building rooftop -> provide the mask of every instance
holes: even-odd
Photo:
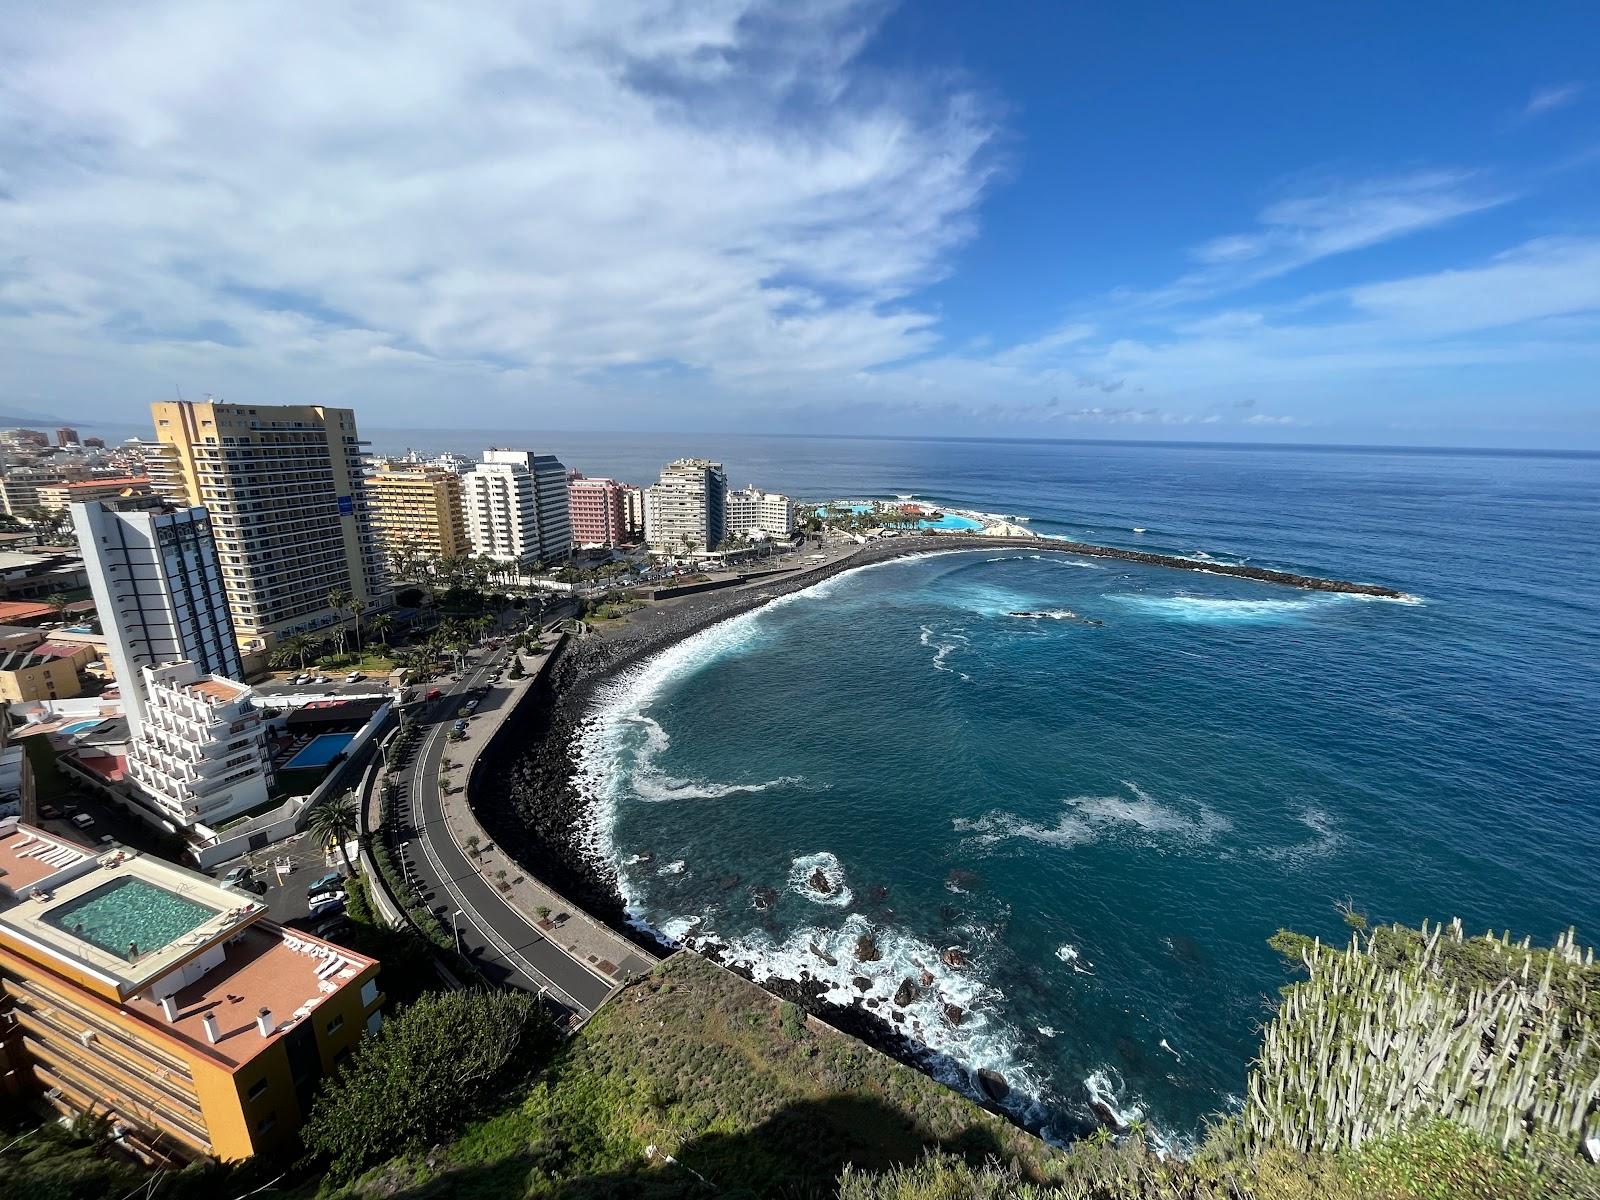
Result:
[[[45,832],[14,824],[11,829],[0,835],[0,906],[8,905],[25,894],[35,883],[67,866],[81,862],[91,852],[87,849],[53,837]]]
[[[127,1001],[125,1008],[233,1069],[243,1066],[313,1013],[322,1002],[376,962],[309,935],[293,932],[269,922],[256,922],[224,947],[225,961],[173,995],[177,1015],[169,1023],[160,1002],[141,995]],[[218,1041],[211,1044],[204,1028],[207,1013],[217,1022]],[[262,1007],[270,1010],[269,1033],[263,1036],[256,1020]]]
[[[246,1064],[305,1019],[328,997],[376,967],[376,961],[261,919],[266,908],[252,899],[174,864],[119,848],[100,853],[11,819],[0,823],[0,946],[54,969],[96,979],[103,999],[232,1070]],[[152,994],[175,971],[198,961],[204,973],[170,994],[171,1010]],[[266,1034],[257,1023],[262,1008],[268,1010]],[[207,1015],[215,1022],[216,1042],[207,1035]]]
[[[54,609],[47,605],[31,601],[0,601],[0,625],[11,624],[17,622],[32,622],[54,617],[56,613]]]
[[[229,703],[249,695],[252,690],[245,685],[215,676],[208,676],[182,686],[185,690],[202,697],[214,703]]]
[[[264,914],[266,906],[191,871],[123,848],[109,849],[90,860],[91,851],[64,844],[71,857],[56,871],[31,881],[23,895],[12,889],[9,906],[0,908],[0,930],[39,951],[43,957],[92,977],[121,996],[129,996]],[[46,836],[18,823],[12,836]],[[16,857],[27,857],[27,846]]]

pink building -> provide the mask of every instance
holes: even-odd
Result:
[[[624,485],[607,478],[587,478],[574,471],[569,481],[569,508],[574,544],[579,546],[596,545],[615,546],[627,541],[628,528]]]

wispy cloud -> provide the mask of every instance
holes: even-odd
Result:
[[[492,375],[522,394],[553,386],[577,393],[608,372],[661,362],[727,381],[851,372],[929,349],[934,318],[907,298],[946,272],[951,251],[972,235],[975,208],[991,176],[994,120],[981,97],[947,80],[889,76],[862,65],[858,53],[885,10],[879,0],[717,0],[696,4],[479,4],[470,17],[422,2],[363,8],[164,0],[134,9],[18,8],[0,31],[0,185],[8,195],[0,230],[0,383],[35,383],[47,366],[95,355],[127,380],[183,378],[222,390],[249,379],[259,389],[319,371],[321,389],[382,379],[422,395],[454,379]]]
[[[1523,115],[1529,117],[1538,115],[1568,106],[1576,100],[1584,90],[1584,84],[1577,82],[1570,82],[1562,84],[1545,86],[1535,89],[1524,107]]]

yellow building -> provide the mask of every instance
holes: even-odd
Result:
[[[0,702],[10,703],[71,698],[81,694],[78,666],[72,657],[59,657],[40,653],[36,650],[0,653]]]
[[[33,1093],[64,1114],[91,1111],[111,1119],[127,1147],[151,1161],[208,1157],[235,1161],[289,1141],[309,1109],[317,1084],[382,1017],[377,962],[264,920],[265,907],[252,897],[155,858],[117,848],[95,851],[9,819],[0,822],[0,1065],[10,1065],[9,1090]]]
[[[152,407],[157,443],[147,448],[146,467],[156,491],[177,503],[207,508],[231,615],[240,641],[263,639],[270,643],[285,635],[323,629],[350,620],[328,603],[331,592],[346,592],[363,610],[388,606],[392,598],[385,562],[373,532],[364,485],[365,458],[353,410],[320,406],[248,405],[207,402],[156,402]]]
[[[433,467],[402,467],[390,465],[367,477],[366,490],[377,536],[392,568],[405,562],[407,555],[453,557],[471,553],[463,517],[461,476],[452,469]]]

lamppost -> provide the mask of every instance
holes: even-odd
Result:
[[[458,922],[458,918],[463,915],[460,910],[453,910],[451,915],[452,923],[452,928],[458,956],[465,958],[464,951],[462,947],[461,938]]]

